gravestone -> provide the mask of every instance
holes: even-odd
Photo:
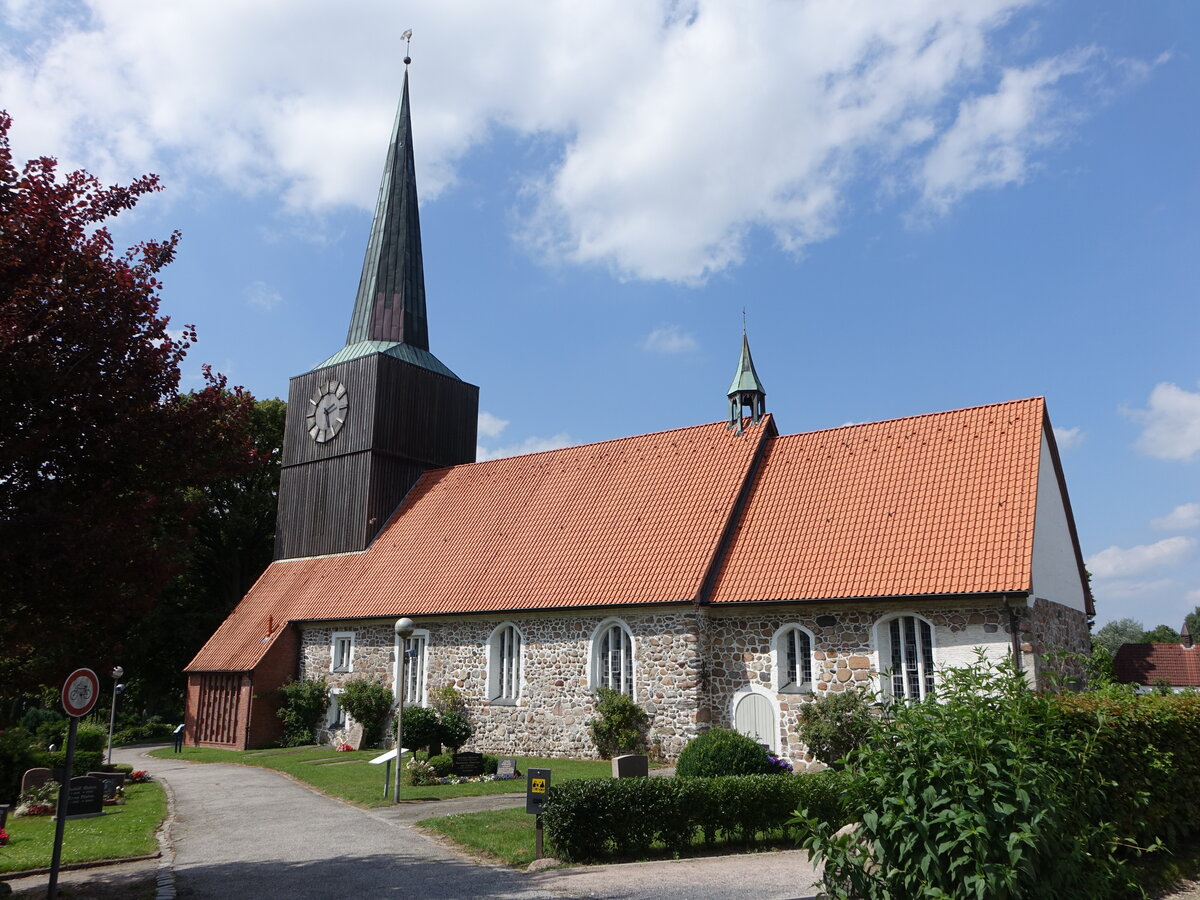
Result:
[[[358,723],[354,723],[347,731],[345,743],[349,745],[355,751],[360,750],[362,746],[364,735],[364,730],[362,725]]]
[[[483,774],[483,754],[475,752],[462,752],[452,755],[452,770],[454,775],[468,777],[475,776]]]
[[[88,772],[87,776],[99,779],[103,784],[103,791],[104,799],[115,799],[117,787],[123,787],[125,782],[125,773],[96,772]]]
[[[515,777],[516,773],[516,762],[515,758],[503,758],[498,761],[497,775],[503,777]]]
[[[638,754],[628,754],[612,758],[612,776],[615,778],[648,777],[648,756]]]
[[[21,787],[21,793],[33,788],[39,787],[53,779],[52,773],[49,768],[39,767],[26,770],[22,778]]]
[[[99,779],[88,775],[71,778],[68,787],[66,815],[66,820],[99,816],[104,815],[103,806],[104,797],[103,782]]]

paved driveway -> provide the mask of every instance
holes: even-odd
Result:
[[[449,898],[665,898],[813,898],[816,875],[802,852],[790,851],[691,860],[574,868],[527,873],[475,861],[411,827],[412,808],[364,810],[327,797],[276,772],[251,767],[146,759],[131,750],[114,752],[114,757],[149,771],[173,790],[176,816],[170,831],[177,896],[186,900],[269,897],[326,898],[335,896]],[[422,817],[455,810],[448,804],[432,804]]]

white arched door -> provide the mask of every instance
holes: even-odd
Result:
[[[775,712],[772,704],[766,696],[756,693],[747,693],[737,701],[734,713],[734,723],[735,729],[772,749],[775,749],[777,732]]]

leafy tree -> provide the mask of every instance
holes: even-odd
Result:
[[[1179,633],[1171,627],[1164,624],[1161,624],[1153,629],[1144,633],[1140,642],[1145,643],[1178,643],[1180,639]]]
[[[341,707],[356,721],[363,726],[364,742],[368,745],[373,745],[381,738],[384,726],[388,721],[393,709],[393,696],[391,691],[378,680],[367,678],[355,678],[346,682],[339,700]]]
[[[301,746],[316,742],[316,732],[328,710],[330,699],[330,693],[326,681],[322,678],[299,681],[290,681],[281,687],[282,703],[276,714],[284,724],[284,734],[282,740],[283,746]]]
[[[1194,610],[1185,616],[1185,623],[1192,636],[1194,641],[1200,638],[1200,604],[1193,609]]]
[[[607,759],[617,755],[643,749],[645,744],[645,731],[648,721],[648,714],[635,704],[629,696],[610,688],[602,687],[597,690],[596,717],[588,723],[593,740],[602,757]]]
[[[1143,641],[1144,629],[1142,623],[1131,618],[1122,618],[1108,623],[1101,627],[1092,637],[1093,646],[1101,646],[1114,655],[1122,643],[1139,643]]]
[[[0,112],[0,384],[0,421],[7,423],[0,445],[0,606],[0,693],[7,697],[56,680],[79,663],[101,670],[120,660],[128,629],[148,612],[180,564],[194,502],[187,489],[204,489],[216,479],[239,473],[254,463],[246,433],[252,398],[204,368],[205,387],[186,398],[179,396],[180,365],[197,335],[192,325],[172,334],[159,310],[159,273],[173,258],[179,235],[138,244],[117,256],[105,222],[160,187],[156,175],[141,177],[128,186],[105,187],[82,170],[58,179],[56,161],[45,156],[15,168],[8,139],[11,117]]]
[[[465,712],[453,709],[441,714],[438,726],[438,740],[455,752],[470,739],[474,732],[474,728]]]
[[[800,738],[814,757],[831,767],[840,768],[842,759],[865,742],[871,731],[871,699],[864,691],[852,689],[833,693],[826,692],[822,697],[802,706],[798,714]]]

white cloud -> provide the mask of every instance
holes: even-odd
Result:
[[[1087,569],[1098,578],[1119,578],[1133,576],[1162,567],[1179,564],[1187,559],[1195,549],[1197,542],[1191,537],[1177,536],[1164,539],[1153,544],[1124,548],[1113,546],[1097,552],[1086,559]]]
[[[1085,435],[1083,431],[1078,427],[1066,428],[1054,427],[1053,431],[1057,445],[1060,450],[1066,450],[1075,448],[1079,446],[1083,443]]]
[[[1026,69],[1006,69],[996,92],[963,100],[953,123],[939,138],[924,163],[922,177],[924,199],[934,210],[943,211],[970,191],[1022,183],[1027,176],[1033,151],[1054,141],[1060,136],[1063,116],[1054,88],[1063,77],[1081,72],[1089,58],[1088,51],[1044,60]]]
[[[665,354],[678,354],[696,349],[697,342],[693,334],[684,331],[674,325],[663,325],[653,330],[644,340],[642,344],[643,349],[653,352]]]
[[[500,128],[556,147],[549,170],[514,173],[526,183],[523,234],[532,246],[558,260],[603,264],[626,277],[694,282],[742,261],[747,233],[764,228],[792,253],[835,233],[850,188],[863,178],[874,191],[909,186],[940,210],[974,190],[1026,179],[1034,154],[1062,131],[1064,107],[1084,112],[1095,98],[1067,95],[1066,75],[1079,70],[1088,53],[1068,49],[1025,68],[1001,55],[1027,51],[995,35],[1034,0],[980,0],[756,2],[597,0],[585,4],[468,0],[401,6],[377,0],[345,0],[335,17],[321,0],[209,0],[201,4],[100,0],[32,4],[10,0],[0,10],[0,83],[15,121],[17,158],[51,152],[112,182],[158,170],[177,196],[208,179],[245,193],[276,192],[293,213],[309,214],[347,203],[371,209],[401,78],[399,32],[414,28],[413,103],[421,193],[427,201],[453,182],[457,160]]]
[[[1192,393],[1167,381],[1155,386],[1150,395],[1148,409],[1127,411],[1128,415],[1145,426],[1136,444],[1139,451],[1156,458],[1189,461],[1200,452],[1200,393]]]
[[[1157,530],[1177,531],[1190,530],[1200,527],[1200,503],[1187,503],[1175,507],[1168,515],[1151,520],[1150,525]]]
[[[478,418],[478,430],[479,434],[489,437],[497,437],[502,433],[509,423],[509,420],[504,420],[492,414],[485,411],[480,411]]]
[[[481,445],[477,446],[477,461],[482,461],[509,457],[558,449],[573,446],[575,442],[567,433],[559,433],[549,437],[542,437],[532,436],[519,443],[502,447],[488,448]]]
[[[266,311],[271,311],[277,308],[282,301],[282,296],[279,291],[262,281],[254,281],[245,290],[246,299],[251,305]]]

